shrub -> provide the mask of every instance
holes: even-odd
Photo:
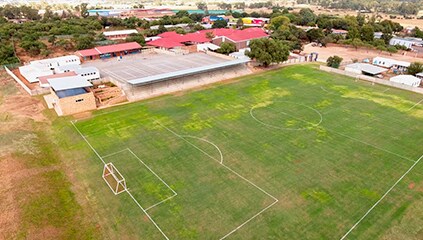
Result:
[[[332,56],[327,59],[327,66],[334,68],[339,68],[340,65],[343,59],[344,58],[334,55],[336,56]]]

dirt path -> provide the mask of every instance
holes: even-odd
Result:
[[[418,61],[423,62],[423,58],[417,58],[413,56],[413,53],[407,51],[406,55],[396,54],[387,54],[389,53],[373,50],[368,50],[360,49],[356,50],[354,47],[347,48],[339,46],[321,47],[314,47],[310,45],[312,44],[308,44],[304,46],[304,52],[308,53],[315,52],[319,53],[319,61],[325,62],[330,56],[337,55],[341,57],[346,61],[352,61],[352,59],[357,59],[361,61],[366,58],[370,58],[371,59],[378,56],[383,57],[390,58],[410,62],[414,62]]]

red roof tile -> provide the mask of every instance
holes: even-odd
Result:
[[[148,42],[147,45],[158,47],[168,48],[172,48],[180,46],[185,46],[179,42],[175,41],[173,41],[172,39],[162,38],[161,38],[156,40]]]
[[[74,76],[78,75],[73,71],[68,72],[62,73],[51,75],[43,76],[38,78],[41,85],[42,84],[48,84],[48,79],[51,79],[65,77]]]
[[[100,54],[97,50],[93,48],[94,49],[90,49],[80,50],[76,52],[76,53],[83,57],[86,57],[98,55]]]
[[[142,48],[141,45],[136,42],[129,42],[127,43],[117,44],[104,46],[100,46],[95,48],[99,52],[102,54],[117,52],[133,50],[140,49]]]
[[[209,38],[208,39],[204,33],[195,32],[197,33],[190,33],[183,36],[179,41],[184,42],[201,43],[210,42],[211,40]]]
[[[241,31],[238,31],[226,36],[228,38],[236,42],[245,41],[253,39],[261,38],[266,37],[269,35],[260,28],[248,28]]]

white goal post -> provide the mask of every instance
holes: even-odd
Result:
[[[110,188],[115,195],[119,194],[127,190],[125,178],[122,175],[113,164],[113,163],[109,162],[111,163],[107,163],[104,165],[103,174],[103,178]]]

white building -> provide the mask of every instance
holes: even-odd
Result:
[[[41,67],[33,65],[27,65],[19,67],[19,71],[22,76],[30,83],[34,83],[39,81],[38,78],[42,76],[45,76],[54,74],[54,73],[50,68],[46,67]]]
[[[414,42],[408,39],[402,38],[394,37],[390,40],[389,45],[393,46],[398,45],[408,47],[406,48],[411,49],[414,43]]]
[[[81,64],[80,59],[78,56],[74,55],[67,55],[69,56],[64,56],[55,58],[39,60],[31,61],[30,64],[31,65],[42,67],[47,67],[53,70],[57,67],[61,66],[70,65],[79,65]]]
[[[423,72],[416,74],[416,78],[417,77],[421,79],[423,79]]]
[[[126,39],[129,35],[133,34],[137,34],[139,32],[135,29],[131,29],[127,30],[119,30],[113,31],[103,32],[103,34],[106,38],[111,40],[120,39]]]
[[[407,69],[410,65],[410,63],[409,62],[401,61],[393,59],[386,58],[380,57],[375,57],[373,60],[373,65],[375,65],[387,68],[394,68],[402,71]]]
[[[354,64],[350,64],[345,67],[345,71],[353,73],[369,75],[374,76],[382,73],[387,71],[389,70],[381,67],[379,67],[366,63],[352,63]]]
[[[64,66],[60,66],[56,67],[54,71],[55,71],[56,74],[64,73],[74,71],[81,68],[81,65],[66,65]]]
[[[74,70],[76,74],[82,77],[83,78],[88,81],[91,81],[100,79],[100,74],[99,70],[95,67],[85,67],[81,68]]]
[[[414,87],[418,87],[420,84],[421,83],[421,79],[418,78],[411,75],[400,75],[390,78],[390,81],[407,85]]]

